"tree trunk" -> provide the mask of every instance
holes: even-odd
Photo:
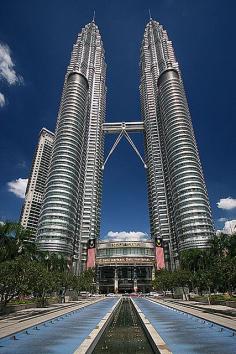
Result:
[[[208,304],[211,305],[210,297],[211,295],[211,290],[209,286],[208,288],[208,294],[207,298],[208,300]]]
[[[184,287],[182,287],[183,293],[183,297],[186,302],[187,299],[186,293]]]

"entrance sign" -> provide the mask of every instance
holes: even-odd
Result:
[[[89,268],[93,268],[95,267],[95,263],[96,247],[96,240],[94,239],[89,239],[88,243],[87,254],[87,269]]]
[[[156,264],[157,270],[159,270],[165,268],[164,254],[163,243],[163,239],[158,237],[155,239],[155,243],[156,259]]]

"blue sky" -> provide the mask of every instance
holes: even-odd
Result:
[[[235,33],[235,15],[236,5],[235,1],[206,0],[192,1],[186,0],[120,1],[106,0],[96,1],[64,0],[16,1],[2,2],[0,17],[0,44],[10,47],[10,57],[15,66],[10,69],[16,73],[7,79],[0,74],[0,100],[0,164],[1,168],[0,181],[0,220],[11,219],[18,219],[23,200],[10,191],[7,183],[20,178],[24,179],[28,176],[34,149],[40,129],[44,126],[51,130],[55,128],[56,118],[65,71],[68,64],[73,43],[82,27],[91,20],[94,8],[96,12],[96,20],[102,36],[106,53],[108,94],[106,121],[122,121],[141,120],[138,88],[139,82],[139,58],[141,42],[145,26],[148,20],[148,8],[152,9],[152,17],[164,25],[173,43],[182,72],[199,148],[214,218],[217,228],[223,228],[225,219],[236,220],[236,195],[235,178],[236,174],[235,153],[236,149],[235,88],[235,60],[236,51],[234,43]],[[104,177],[101,235],[105,235],[109,231],[136,231],[149,232],[145,169],[124,139],[106,166]],[[142,151],[142,136],[134,134],[133,139]],[[105,148],[107,154],[115,136],[108,136]],[[220,208],[216,204],[221,200]],[[229,197],[233,199],[220,200]]]

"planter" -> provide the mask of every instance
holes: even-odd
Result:
[[[0,306],[0,315],[3,315],[16,312],[22,310],[33,308],[37,308],[41,307],[40,303],[36,301],[36,298],[34,303],[22,304],[15,304],[17,305],[12,304],[8,304],[5,308]],[[46,307],[49,306],[51,305],[49,304],[54,304],[59,303],[58,298],[56,297],[51,299],[46,299]]]
[[[25,309],[34,308],[38,307],[36,303],[33,303],[29,304],[24,304],[12,305],[10,304],[5,307],[6,308],[0,307],[0,315],[3,315],[16,312],[17,311],[23,310]]]
[[[225,305],[226,301],[224,300],[217,300],[211,299],[211,304],[214,305]]]
[[[228,306],[234,308],[236,308],[236,301],[227,301],[225,302],[226,306]]]
[[[191,300],[201,303],[208,304],[208,299],[206,298],[197,298],[193,297],[195,298],[191,298]]]

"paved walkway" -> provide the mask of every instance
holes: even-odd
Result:
[[[18,325],[20,326],[20,330],[27,328],[32,325],[35,325],[41,322],[45,315],[52,315],[51,318],[56,317],[62,313],[60,312],[66,310],[69,312],[80,307],[89,303],[89,300],[81,300],[83,301],[78,301],[61,304],[58,303],[44,308],[39,308],[35,307],[21,310],[15,312],[0,316],[0,338],[1,338],[14,333],[18,331],[15,326]]]
[[[201,318],[205,320],[210,321],[217,324],[221,326],[227,327],[235,331],[236,331],[236,318],[228,314],[226,316],[225,311],[232,308],[226,306],[216,305],[208,305],[202,304],[197,303],[195,306],[195,302],[188,302],[190,301],[183,302],[181,301],[177,303],[170,300],[167,301],[163,300],[152,299],[152,301],[169,306],[176,309],[187,313]],[[222,311],[224,313],[219,313]],[[191,305],[191,307],[188,306]],[[234,309],[233,310],[234,313]]]
[[[80,305],[77,310],[68,313],[68,309],[61,310],[61,316],[51,320],[46,316],[53,316],[49,314],[41,317],[41,324],[36,326],[31,324],[31,327],[26,330],[20,332],[14,336],[10,336],[0,339],[0,353],[9,354],[9,353],[26,354],[50,354],[70,354],[74,352],[116,302],[117,298],[107,298],[102,300],[98,300],[89,306],[84,306]],[[42,323],[42,320],[47,322]]]
[[[143,298],[135,298],[134,300],[146,317],[151,323],[161,337],[169,348],[174,354],[220,354],[224,353],[231,354],[235,354],[236,350],[236,336],[233,335],[233,331],[224,328],[186,313],[181,312],[180,309],[175,308],[176,304],[170,304],[174,308],[167,307],[163,301],[154,302]],[[187,309],[182,307],[183,311],[187,312]]]
[[[30,327],[35,326],[45,321],[51,320],[57,317],[79,309],[83,307],[104,299],[102,298],[97,299],[91,298],[80,301],[61,304],[55,304],[49,307],[45,308],[33,308],[17,311],[16,313],[12,313],[0,317],[0,338],[5,337],[26,329]]]
[[[165,299],[165,301],[173,302],[174,303],[181,304],[185,306],[190,306],[204,310],[211,312],[219,313],[223,315],[234,317],[236,317],[236,308],[228,307],[230,306],[220,305],[209,305],[209,304],[191,300],[190,301],[186,301],[175,299]]]

